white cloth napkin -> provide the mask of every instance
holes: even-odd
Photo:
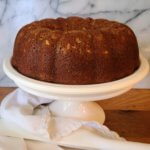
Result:
[[[47,131],[48,129],[48,125],[51,118],[51,115],[48,109],[48,107],[43,107],[41,106],[40,112],[34,109],[38,106],[43,103],[47,103],[47,99],[45,99],[34,96],[22,91],[21,89],[18,89],[16,90],[5,97],[1,104],[0,109],[0,114],[1,118],[14,122],[18,125],[36,135],[36,134],[40,135],[38,136],[49,137],[49,135]],[[49,103],[49,100],[48,101]]]
[[[4,136],[0,136],[0,150],[63,150],[63,149],[56,145],[48,143],[45,143],[37,141],[25,140],[21,138],[11,137]]]
[[[12,137],[0,136],[0,150],[27,150],[26,147],[26,143],[25,145],[24,139]]]
[[[83,126],[85,126],[96,129],[97,130],[102,134],[100,135],[107,134],[102,130],[106,128],[106,127],[96,122],[87,121],[83,121],[75,119],[72,119],[60,117],[53,117],[49,106],[51,101],[48,99],[43,98],[35,96],[32,95],[25,92],[20,89],[17,89],[4,98],[4,99],[1,104],[0,109],[0,116],[5,119],[11,121],[20,126],[31,133],[37,136],[47,139],[53,139],[58,138],[69,135],[72,132],[78,129]],[[108,134],[107,137],[113,138],[112,134]],[[48,102],[48,105],[44,105],[42,104],[47,104]]]
[[[109,129],[102,125],[96,122],[88,121],[84,121],[75,119],[71,119],[63,117],[53,117],[49,106],[53,100],[51,100],[39,97],[29,94],[25,92],[20,89],[17,89],[4,98],[1,104],[0,109],[0,116],[1,118],[9,121],[14,123],[27,131],[33,135],[40,138],[46,139],[52,141],[59,139],[62,137],[69,135],[74,131],[75,131],[82,127],[86,127],[94,129],[98,131],[99,135],[100,135],[106,138],[122,140],[117,134],[115,134],[109,130]],[[60,148],[55,146],[56,149]],[[6,149],[4,150],[8,150],[10,149]]]

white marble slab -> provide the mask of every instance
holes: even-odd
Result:
[[[131,27],[134,31],[137,37],[140,49],[149,60],[150,62],[150,0],[0,0],[0,86],[15,86],[15,84],[7,78],[2,70],[2,61],[6,56],[11,54],[13,47],[13,43],[17,32],[23,25],[28,23],[32,21],[50,17],[55,18],[60,16],[65,17],[74,15],[79,16],[86,17],[101,18],[105,18],[118,21],[125,23]],[[138,85],[137,87],[144,88],[150,88],[150,74],[147,79]]]

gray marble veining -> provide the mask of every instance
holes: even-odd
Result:
[[[0,86],[14,86],[15,84],[7,78],[2,69],[2,63],[3,59],[12,53],[13,45],[15,38],[16,34],[21,27],[26,24],[32,21],[50,17],[54,18],[58,17],[79,16],[86,17],[101,18],[105,18],[122,22],[130,26],[134,31],[137,37],[140,49],[149,60],[150,60],[150,0],[0,0]],[[142,83],[137,86],[139,87],[146,87],[150,88],[150,77],[148,77]]]

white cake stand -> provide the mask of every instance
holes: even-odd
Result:
[[[92,112],[99,112],[99,116],[101,117],[100,123],[103,123],[105,119],[105,115],[103,110],[98,104],[96,107],[96,103],[90,101],[102,100],[110,98],[121,94],[129,90],[137,83],[143,79],[147,74],[149,70],[149,65],[146,59],[141,55],[140,56],[141,63],[139,69],[129,76],[119,80],[107,83],[102,84],[84,85],[69,85],[55,84],[38,81],[27,77],[19,73],[12,67],[11,62],[11,57],[6,59],[3,64],[3,68],[5,72],[8,76],[11,79],[23,90],[34,95],[50,99],[50,102],[53,98],[57,102],[54,108],[58,110],[61,109],[61,112],[66,111],[66,115],[70,113],[75,110],[78,111],[78,106],[82,106],[81,112],[77,113],[80,115],[84,115],[85,111],[90,110],[90,114],[93,113],[92,117],[96,115]],[[111,136],[115,139],[114,140],[96,135],[81,128],[78,132],[74,132],[69,136],[65,137],[61,140],[55,142],[59,145],[76,148],[81,147],[88,149],[87,147],[98,149],[103,145],[103,149],[113,149],[118,150],[122,149],[126,150],[128,149],[149,150],[150,146],[145,144],[129,142],[121,141],[120,142],[119,137],[115,132],[111,132]],[[21,132],[21,137],[27,137],[27,139],[32,139],[39,140],[34,137],[29,137],[30,133],[24,132],[19,127],[11,126],[7,126],[10,124],[1,122],[2,126],[0,129],[4,134],[8,132],[5,132],[12,129],[12,132],[9,131],[10,135],[14,135],[14,131]],[[107,130],[103,132],[108,132]],[[74,110],[71,109],[74,107]]]
[[[149,70],[149,65],[146,59],[141,55],[140,54],[140,59],[141,63],[139,68],[132,74],[122,79],[115,81],[101,84],[81,85],[68,85],[49,83],[40,81],[29,78],[21,74],[15,70],[11,64],[11,57],[8,58],[4,61],[3,66],[4,71],[10,79],[12,79],[18,86],[19,87],[25,91],[34,95],[50,99],[51,100],[55,100],[64,101],[64,107],[66,107],[66,101],[70,101],[67,103],[72,103],[71,105],[74,103],[82,103],[86,101],[91,104],[91,101],[102,100],[114,97],[124,93],[131,89],[134,85],[143,79],[147,74]],[[102,110],[102,108],[98,107],[95,109],[101,109],[103,116],[102,122],[104,122],[105,116]]]

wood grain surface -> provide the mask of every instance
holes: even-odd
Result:
[[[119,135],[124,137],[128,140],[142,142],[146,143],[150,143],[150,90],[142,89],[133,89],[128,92],[120,96],[103,101],[103,100],[96,102],[101,105],[105,111],[106,115],[106,119],[105,123],[110,129],[115,131],[119,133]],[[0,100],[1,100],[9,93],[15,89],[16,88],[0,88]]]

